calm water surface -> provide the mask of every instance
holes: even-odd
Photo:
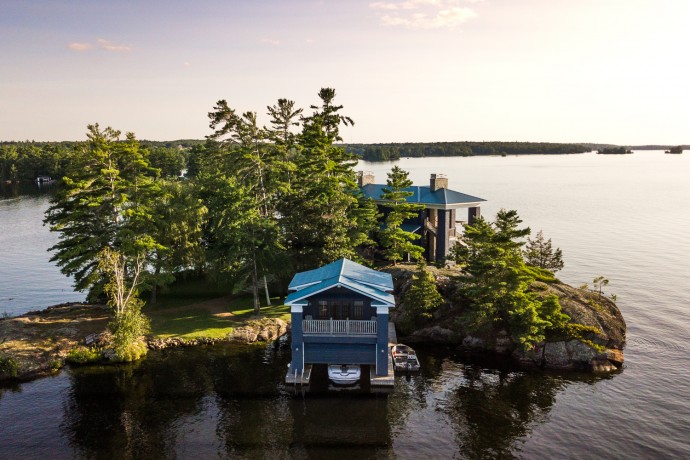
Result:
[[[372,394],[367,386],[353,391],[332,391],[322,368],[308,392],[298,392],[281,382],[290,352],[283,341],[263,348],[218,346],[203,349],[159,352],[137,365],[71,369],[52,377],[0,390],[0,458],[52,457],[145,458],[340,458],[690,458],[690,379],[688,372],[690,293],[690,155],[665,155],[661,152],[639,152],[633,155],[613,156],[594,155],[421,159],[405,159],[392,163],[364,163],[359,166],[374,172],[381,183],[394,163],[410,172],[416,184],[426,183],[431,172],[447,173],[451,188],[488,199],[481,212],[491,219],[499,208],[515,209],[534,231],[542,229],[564,253],[566,267],[558,277],[576,286],[606,274],[629,328],[625,370],[609,377],[569,374],[520,372],[506,363],[481,360],[449,350],[419,349],[423,371],[414,377],[398,377],[392,394]],[[0,272],[0,310],[16,313],[70,299],[69,285],[48,262],[45,253],[30,263],[25,258],[43,253],[55,238],[39,225],[46,198],[34,197],[0,201],[0,242],[3,248]],[[29,290],[37,292],[12,304]],[[39,278],[30,278],[33,272],[46,270]],[[35,241],[24,245],[35,231]]]

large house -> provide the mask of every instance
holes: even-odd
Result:
[[[467,223],[472,224],[480,215],[480,205],[484,199],[448,189],[448,180],[444,174],[431,174],[429,186],[411,186],[405,189],[413,194],[406,198],[408,202],[422,204],[424,207],[415,218],[409,219],[403,223],[402,228],[407,231],[417,233],[419,237],[418,244],[424,248],[424,256],[429,261],[441,261],[445,259],[456,240],[456,224],[465,221],[457,219],[457,210],[462,209],[467,209]],[[376,184],[374,176],[371,172],[358,172],[359,185],[364,195],[374,200],[379,207],[379,211],[386,215],[388,211],[386,200],[382,198],[386,184]]]
[[[312,364],[362,364],[371,366],[373,376],[388,376],[390,362],[388,321],[390,308],[395,307],[392,275],[368,268],[347,259],[343,258],[320,268],[295,274],[287,289],[292,291],[284,301],[291,309],[291,361],[287,378],[297,381],[305,372],[305,368]]]

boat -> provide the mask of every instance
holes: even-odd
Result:
[[[356,383],[361,378],[361,370],[359,365],[349,364],[332,364],[328,366],[328,378],[334,383],[340,385],[351,385]]]
[[[420,364],[415,351],[409,346],[403,344],[399,344],[392,347],[391,351],[394,369],[398,371],[420,371]]]

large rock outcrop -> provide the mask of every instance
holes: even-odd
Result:
[[[512,341],[507,331],[499,329],[480,335],[471,335],[460,330],[455,322],[457,312],[462,310],[457,290],[459,272],[453,269],[439,269],[428,267],[436,275],[438,288],[446,302],[439,310],[430,325],[412,330],[403,339],[408,342],[449,345],[468,350],[510,354],[523,365],[553,369],[572,369],[607,372],[619,369],[624,361],[623,349],[625,344],[626,324],[620,311],[612,300],[596,292],[577,288],[558,282],[551,283],[535,282],[531,289],[542,298],[552,294],[558,296],[563,312],[569,316],[571,323],[589,326],[577,337],[554,337],[528,351],[523,351]],[[405,265],[389,269],[395,280],[395,292],[398,303],[392,318],[396,323],[403,324],[406,310],[404,295],[410,285],[413,269]]]

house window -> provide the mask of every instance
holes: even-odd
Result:
[[[329,318],[329,313],[328,302],[326,301],[320,301],[318,302],[319,308],[319,317],[322,318]]]
[[[341,319],[349,319],[350,317],[350,304],[349,302],[345,302],[341,304]]]
[[[362,301],[355,301],[353,305],[352,317],[356,320],[361,320],[363,317],[363,310],[364,302]]]

